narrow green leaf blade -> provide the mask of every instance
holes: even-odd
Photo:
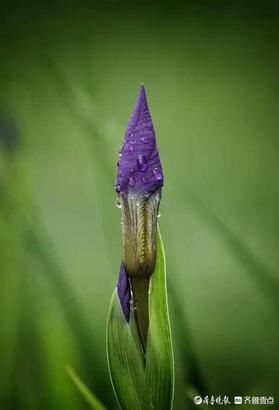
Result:
[[[144,371],[143,358],[138,348],[139,342],[135,341],[131,331],[133,318],[133,315],[130,320],[130,325],[127,323],[122,310],[116,290],[113,294],[108,315],[107,328],[107,352],[110,374],[113,387],[121,409],[126,410],[141,410],[142,397],[144,385]]]
[[[154,409],[171,410],[173,402],[174,380],[174,374],[173,353],[168,310],[167,297],[166,278],[165,257],[163,245],[159,230],[158,229],[157,246],[157,255],[156,266],[151,278],[151,289],[149,300],[150,323],[149,327],[146,354],[145,385],[145,393],[143,397],[142,410]]]
[[[69,375],[73,382],[74,383],[81,394],[91,407],[92,409],[97,410],[107,410],[97,398],[89,389],[79,377],[76,373],[72,367],[68,366],[67,369],[66,369]]]

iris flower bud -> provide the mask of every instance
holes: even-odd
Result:
[[[128,123],[123,144],[120,149],[120,158],[118,162],[118,170],[115,188],[118,195],[119,205],[122,209],[123,266],[121,268],[123,282],[123,269],[130,280],[133,299],[136,305],[140,336],[144,345],[147,337],[148,321],[148,295],[149,279],[154,269],[156,261],[157,221],[161,196],[161,189],[163,185],[163,175],[161,163],[155,137],[155,133],[147,102],[144,86],[141,85],[136,104]],[[123,312],[126,312],[125,317],[127,317],[126,299],[122,306]]]
[[[156,145],[155,134],[147,102],[144,86],[142,84],[134,110],[130,118],[121,149],[116,184],[116,188],[122,207],[124,262],[127,274],[131,277],[144,277],[148,278],[152,273],[154,269],[156,258],[156,248],[157,218],[161,193],[161,189],[163,185],[163,173],[158,150]]]

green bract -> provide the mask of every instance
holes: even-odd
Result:
[[[147,410],[151,409],[160,410],[172,409],[174,382],[173,355],[167,301],[165,257],[161,236],[158,229],[157,240],[157,253],[155,269],[151,277],[149,295],[149,326],[147,344],[145,355],[141,348],[141,344],[137,330],[133,311],[129,322],[125,320],[116,290],[113,294],[108,316],[107,327],[107,354],[111,379],[120,407],[124,410]]]

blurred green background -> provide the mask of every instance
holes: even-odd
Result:
[[[120,213],[115,204],[114,182],[118,149],[141,82],[145,84],[156,131],[165,175],[160,224],[166,250],[169,298],[176,367],[175,409],[190,409],[192,405],[187,392],[190,385],[203,394],[274,396],[277,401],[279,393],[279,212],[279,151],[278,12],[272,2],[196,1],[183,3],[157,2],[132,3],[100,1],[47,5],[37,3],[5,4],[0,12],[0,239],[0,408],[6,410],[25,409],[88,409],[67,374],[65,368],[70,363],[108,409],[117,409],[107,370],[105,346],[106,316],[111,295],[116,283],[122,251]]]

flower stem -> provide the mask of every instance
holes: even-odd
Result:
[[[150,278],[141,278],[133,277],[130,278],[133,296],[135,312],[135,316],[139,334],[144,352],[145,352],[146,348],[147,338],[149,323],[149,313],[148,300],[149,284]]]

